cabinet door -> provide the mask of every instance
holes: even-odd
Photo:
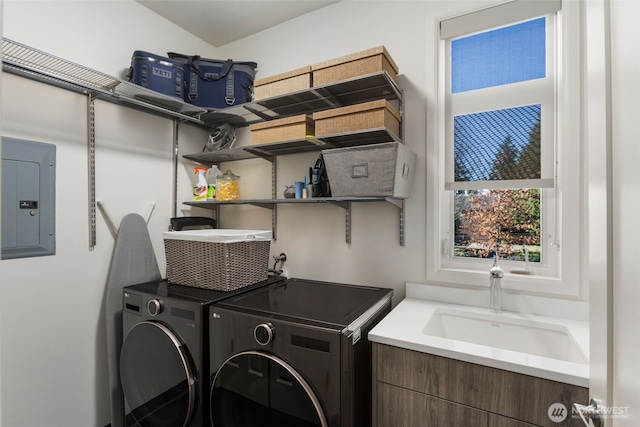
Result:
[[[377,427],[488,427],[487,419],[488,413],[483,411],[437,398],[384,383],[377,382],[377,389],[376,403],[377,411]]]
[[[376,344],[376,379],[383,382],[489,412],[547,427],[554,427],[559,425],[548,417],[548,408],[555,403],[562,403],[569,411],[574,402],[588,402],[588,389],[558,382],[442,357],[380,344]],[[568,417],[561,426],[579,427],[583,424],[580,419]]]
[[[494,414],[490,413],[489,416],[488,426],[491,427],[538,427],[537,425],[524,422]]]

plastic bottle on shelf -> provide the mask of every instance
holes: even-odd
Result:
[[[206,168],[198,166],[199,167],[194,167],[194,172],[197,176],[197,184],[193,187],[193,191],[194,201],[205,201],[207,198],[207,194],[208,188],[207,181],[205,176]]]
[[[207,200],[214,199],[216,198],[216,181],[218,176],[222,175],[222,173],[217,166],[214,165],[206,171],[206,179],[208,187],[207,196]]]

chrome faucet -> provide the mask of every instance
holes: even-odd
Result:
[[[497,265],[498,259],[497,253],[494,257],[494,261],[493,266],[490,270],[490,308],[492,312],[501,312],[501,280],[504,274],[503,270]]]

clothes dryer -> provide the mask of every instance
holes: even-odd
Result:
[[[120,375],[127,409],[127,425],[143,427],[209,427],[208,391],[209,387],[209,327],[206,318],[208,304],[284,280],[272,277],[267,280],[232,292],[224,292],[172,284],[164,280],[134,285],[123,289],[123,343],[120,355]]]
[[[212,427],[280,427],[285,426],[308,427],[359,427],[371,425],[371,376],[372,362],[371,345],[367,337],[369,330],[391,310],[392,290],[388,289],[296,279],[289,279],[283,283],[273,284],[209,306],[211,374],[210,406]]]

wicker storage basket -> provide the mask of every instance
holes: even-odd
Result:
[[[349,132],[363,131],[368,129],[385,128],[395,135],[399,135],[400,125],[400,115],[396,109],[387,101],[383,99],[319,112],[313,114],[313,118],[315,123],[315,133],[316,137],[320,137]]]
[[[271,235],[271,231],[245,230],[196,230],[163,232],[167,269],[167,282],[200,288],[224,291],[232,291],[267,279]]]
[[[250,129],[252,137],[252,145],[295,140],[301,140],[310,135],[314,136],[314,123],[311,117],[304,115],[297,115],[299,116],[288,117],[250,125]]]
[[[384,71],[388,73],[391,78],[395,80],[399,71],[397,66],[384,46],[380,46],[371,49],[337,58],[312,65],[312,81],[314,87],[321,86],[335,82]]]
[[[311,72],[311,65],[284,73],[261,79],[254,81],[254,99],[259,100],[311,88],[312,75]]]

